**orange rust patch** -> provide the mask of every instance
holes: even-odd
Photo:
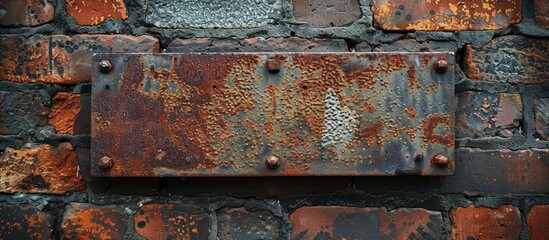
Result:
[[[384,124],[382,121],[378,120],[370,124],[363,126],[359,129],[360,138],[367,142],[367,146],[371,146],[377,142],[383,145],[383,142],[381,138],[381,132],[383,128]]]
[[[441,124],[444,124],[446,129],[454,125],[452,121],[451,121],[450,117],[440,114],[432,114],[422,121],[423,134],[422,138],[424,142],[429,143],[436,143],[449,146],[454,146],[454,134],[450,134],[445,136],[435,133],[436,128]]]
[[[22,149],[17,150],[10,148],[6,148],[5,152],[0,158],[0,168],[4,170],[0,172],[0,191],[5,192],[42,192],[62,194],[68,191],[80,191],[84,190],[85,186],[82,175],[79,171],[76,153],[70,143],[61,143],[57,148],[47,145],[40,145],[36,146],[29,144]]]
[[[497,1],[499,0],[477,0],[465,2],[457,0],[449,0],[445,1],[433,0],[424,1],[420,0],[373,0],[372,10],[374,14],[375,25],[385,30],[424,30],[428,31],[441,30],[453,31],[462,30],[479,30],[502,29],[507,28],[512,24],[521,22],[521,0]]]
[[[127,215],[115,206],[98,207],[88,204],[72,203],[67,208],[63,217],[64,221],[61,227],[64,234],[64,238],[69,239],[122,239],[126,231],[126,227],[128,219]]]
[[[49,124],[53,126],[58,134],[74,134],[74,128],[75,120],[77,116],[80,111],[80,95],[62,92],[58,92],[52,99],[52,109],[49,115]]]
[[[115,19],[127,19],[127,14],[125,4],[123,0],[65,0],[65,6],[68,14],[72,16],[76,21],[80,25],[88,25],[86,26],[98,25],[106,20],[110,18]]]

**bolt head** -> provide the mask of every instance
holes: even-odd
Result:
[[[105,156],[101,158],[100,159],[98,163],[98,167],[103,170],[108,170],[112,168],[113,164],[112,159],[111,159],[108,157]]]
[[[272,168],[270,169],[275,169],[279,167],[280,166],[280,162],[278,157],[274,156],[269,156],[266,161],[265,164],[266,162],[267,167]]]
[[[435,71],[439,73],[443,73],[446,72],[449,66],[448,61],[443,59],[435,62],[434,67]]]
[[[440,153],[438,154],[437,154],[433,157],[432,162],[434,165],[440,168],[448,167],[451,163],[451,160],[445,155]]]
[[[280,60],[276,58],[272,57],[271,57],[267,59],[266,66],[269,72],[276,72],[280,71]]]
[[[112,67],[112,65],[110,61],[108,60],[101,60],[98,65],[99,67],[99,71],[103,73],[107,73],[111,71]]]

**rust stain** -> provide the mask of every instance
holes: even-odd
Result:
[[[383,142],[381,138],[381,132],[383,128],[383,124],[384,125],[382,121],[376,121],[372,123],[365,126],[361,127],[359,131],[360,133],[360,137],[365,141],[366,141],[368,146],[372,146],[376,143],[383,145]]]
[[[453,126],[453,122],[450,117],[445,115],[439,114],[432,114],[422,121],[423,135],[422,137],[424,142],[429,143],[436,143],[448,146],[454,146],[454,135],[455,134],[451,133],[447,135],[443,135],[436,133],[437,128],[441,127],[442,124],[444,129],[447,129]]]

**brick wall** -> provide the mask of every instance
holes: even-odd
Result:
[[[383,0],[258,0],[239,0],[227,5],[217,1],[175,0],[2,0],[0,6],[0,239],[357,239],[549,239],[549,6],[545,0],[500,1],[492,0],[457,1]],[[455,51],[458,63],[456,76],[456,173],[449,177],[422,177],[412,176],[378,177],[178,178],[94,178],[90,176],[90,81],[92,52],[184,52],[189,51]]]

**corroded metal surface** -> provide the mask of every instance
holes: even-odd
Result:
[[[374,0],[372,8],[374,15],[374,24],[379,27],[385,30],[424,30],[428,31],[441,30],[455,31],[458,30],[478,30],[501,29],[507,28],[512,24],[521,22],[521,0],[508,0],[504,1],[496,0],[474,0],[470,1],[450,0],[441,1],[437,0]]]
[[[93,176],[255,176],[278,175],[450,175],[454,169],[454,79],[454,56],[450,53],[189,53],[185,54],[99,54],[94,56],[94,64],[92,91],[92,167]],[[449,63],[446,72],[435,72],[435,62],[442,59]],[[448,157],[448,164],[442,166],[431,161],[438,153]],[[112,62],[112,71],[101,73],[99,64],[103,59]],[[98,168],[98,163],[103,156],[112,159],[112,168]],[[274,156],[278,159],[278,167],[269,167],[266,161]],[[268,70],[269,61],[279,61],[278,71]]]

